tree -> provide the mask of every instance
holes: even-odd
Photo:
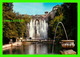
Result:
[[[9,43],[9,40],[7,39],[14,38],[16,39],[18,36],[18,38],[27,36],[28,34],[26,32],[27,28],[26,27],[27,23],[30,22],[31,16],[30,16],[26,14],[23,15],[15,12],[13,12],[13,3],[3,3],[3,42],[4,44]],[[8,19],[8,23],[7,21]],[[17,21],[16,22],[16,20],[17,20]],[[6,40],[7,40],[7,41],[6,42]]]
[[[56,11],[55,16],[52,20],[49,21],[49,35],[50,33],[49,37],[53,39],[55,38],[53,38],[55,33],[56,27],[59,21],[60,23],[63,19],[63,15],[62,8],[60,5]],[[61,37],[63,34],[63,30],[61,26],[58,26],[58,31],[56,32],[57,36],[56,38],[61,38]]]

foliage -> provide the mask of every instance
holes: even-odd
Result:
[[[53,19],[49,21],[49,36],[52,40],[53,39],[56,27],[58,23],[58,22],[62,22],[64,25],[68,35],[69,40],[70,39],[76,39],[77,35],[77,4],[75,3],[65,3],[63,4],[59,7],[58,8],[54,18]],[[65,37],[62,26],[59,25],[58,28],[58,30],[56,34],[57,34],[57,37],[55,38],[62,38],[60,37],[64,38],[65,38]]]
[[[55,33],[56,27],[59,21],[60,23],[63,19],[63,15],[62,8],[63,7],[59,6],[56,13],[55,12],[55,16],[54,19],[50,20],[49,23],[49,28],[50,30],[48,31],[52,31],[50,33],[51,35],[50,38],[53,38]],[[63,30],[61,26],[58,26],[58,29],[56,33],[57,35],[56,39],[57,38],[62,38],[60,36],[64,35],[62,34],[63,32]],[[51,33],[52,33],[53,34],[51,34]],[[53,36],[52,37],[52,35],[53,35]]]
[[[13,6],[13,4],[11,3],[3,3],[3,38],[4,40],[2,41],[5,42],[5,39],[9,38],[7,39],[14,38],[20,37],[18,38],[22,37],[26,37],[27,36],[26,32],[27,28],[26,30],[26,25],[29,21],[30,22],[31,17],[30,16],[25,14],[26,15],[24,15],[17,13],[13,12],[13,8],[12,10]],[[9,21],[16,20],[24,20],[20,22],[16,21],[18,22],[7,22],[4,20],[11,20]],[[9,6],[10,5],[12,6]],[[5,44],[6,43],[4,43],[4,44]]]
[[[75,39],[76,41],[77,37],[77,3],[65,3],[62,5],[63,9],[63,13],[64,17],[62,22],[63,22],[66,28],[69,39]]]

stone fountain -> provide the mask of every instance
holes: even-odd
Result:
[[[62,54],[75,54],[77,53],[70,48],[74,48],[75,47],[74,40],[69,40],[67,34],[66,30],[62,22],[59,22],[56,27],[55,33],[54,36],[54,40],[55,42],[56,32],[59,25],[60,24],[61,24],[64,30],[66,36],[66,40],[61,40],[60,45],[61,43],[62,48],[63,48],[65,49],[59,52]],[[53,43],[54,45],[54,42]],[[53,49],[54,49],[54,48],[53,47]],[[66,48],[67,48],[67,49],[66,50]]]
[[[55,33],[54,36],[54,40],[55,40],[57,28],[58,28],[59,24],[61,24],[64,30],[66,36],[66,40],[61,40],[61,42],[60,42],[62,47],[65,48],[73,48],[75,46],[74,41],[75,40],[69,40],[67,34],[66,30],[62,22],[59,22],[56,27]]]

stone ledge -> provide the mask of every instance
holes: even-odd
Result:
[[[76,54],[76,52],[75,51],[71,49],[72,50],[65,50],[59,52],[62,54]]]

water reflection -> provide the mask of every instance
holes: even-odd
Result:
[[[33,44],[19,46],[17,47],[15,47],[5,51],[3,51],[3,54],[52,54],[52,47],[53,45],[49,43],[31,43]]]
[[[29,49],[28,52],[29,50],[29,54],[43,54],[48,53],[48,48],[47,50],[48,46],[44,44],[31,44],[28,49]]]
[[[24,48],[26,54],[47,54],[48,52],[48,46],[49,45],[40,43],[36,43],[34,44],[26,45]]]

